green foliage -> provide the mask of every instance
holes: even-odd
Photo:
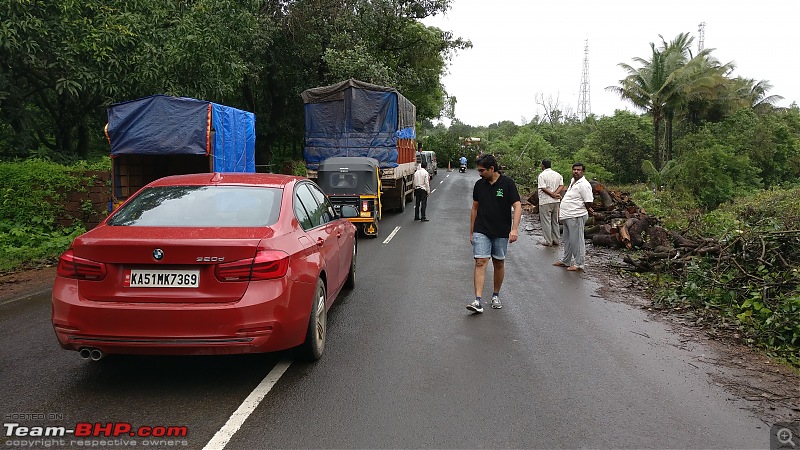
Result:
[[[717,143],[710,146],[702,145],[703,137],[698,136],[699,145],[691,145],[693,149],[684,153],[676,160],[675,165],[666,181],[670,186],[690,192],[702,207],[711,210],[722,204],[756,189],[760,186],[760,181],[751,166],[749,157],[737,154],[732,146]],[[696,141],[694,136],[684,139],[690,142]]]
[[[584,164],[585,168],[584,176],[589,180],[595,180],[604,183],[610,182],[615,178],[613,173],[606,169],[603,164],[608,161],[598,152],[590,147],[582,147],[573,157],[574,162],[580,162]],[[569,167],[566,171],[568,175],[564,177],[566,185],[572,177],[571,172],[572,163],[569,163]]]
[[[292,175],[299,176],[303,176],[303,177],[307,176],[307,171],[304,160],[296,160],[298,161],[293,161],[292,166],[293,171]]]
[[[12,271],[24,267],[33,267],[40,263],[54,263],[58,256],[67,249],[74,238],[86,231],[82,226],[70,227],[70,228],[47,231],[47,227],[38,223],[24,224],[15,223],[5,220],[0,220],[0,250],[5,256],[0,262],[0,273]]]
[[[695,233],[700,236],[705,236],[714,237],[724,242],[742,233],[743,223],[732,210],[723,207],[701,215],[695,223],[697,226]]]
[[[800,195],[800,187],[792,187],[782,188],[776,187],[772,189],[760,191],[749,196],[737,198],[733,203],[723,206],[719,209],[724,213],[735,215],[738,221],[745,227],[766,231],[791,230],[797,229],[800,222],[800,203],[798,199]]]
[[[70,174],[67,167],[37,159],[32,159],[21,162],[0,164],[0,179],[5,180],[0,190],[0,219],[21,224],[33,224],[47,231],[52,231],[56,229],[56,220],[60,203],[53,200],[63,200],[65,191],[77,189],[80,181]]]
[[[435,132],[425,135],[418,134],[417,142],[423,145],[423,150],[435,151],[437,158],[437,163],[442,167],[447,167],[448,161],[453,166],[457,166],[458,160],[462,155],[467,157],[468,161],[474,161],[477,155],[473,152],[469,152],[463,148],[454,130],[431,130]]]
[[[696,211],[676,209],[672,215],[685,214],[693,224],[692,232],[719,242],[723,250],[719,256],[696,257],[683,268],[676,267],[667,283],[654,300],[657,305],[685,308],[690,305],[692,314],[705,320],[737,328],[744,341],[763,348],[769,353],[800,367],[800,255],[800,232],[796,225],[800,215],[800,208],[796,199],[800,192],[800,187],[761,191],[749,196],[742,197],[698,218]],[[640,192],[633,197],[638,201],[661,197],[666,192],[659,192],[657,196]]]
[[[732,238],[726,246],[725,256],[715,261],[710,258],[700,259],[691,263],[657,301],[663,304],[691,306],[705,318],[716,322],[729,323],[738,328],[745,342],[765,349],[769,353],[800,367],[800,269],[796,266],[800,252],[800,232],[767,233],[757,230]],[[717,311],[715,315],[701,314],[710,310]]]
[[[665,179],[670,170],[674,165],[674,161],[669,161],[662,170],[657,169],[653,163],[648,158],[642,161],[640,169],[651,189],[655,191],[663,189],[665,186]]]
[[[10,0],[1,3],[0,52],[0,160],[35,156],[67,164],[79,157],[108,152],[103,132],[108,104],[158,93],[199,98],[245,109],[257,113],[257,160],[268,161],[273,148],[294,148],[290,158],[298,158],[303,136],[303,106],[299,95],[303,90],[353,77],[397,88],[416,105],[418,120],[438,117],[446,104],[453,105],[440,80],[455,52],[471,47],[471,43],[434,27],[426,27],[419,19],[447,11],[451,1],[406,2],[357,0],[340,4],[325,2],[264,2],[248,0],[205,0],[169,2],[150,0],[107,2],[99,0]]]
[[[111,3],[99,0],[13,0],[3,2],[0,10],[4,23],[0,30],[0,57],[4,62],[0,84],[4,99],[0,122],[10,126],[4,129],[11,145],[0,149],[11,155],[22,150],[46,148],[63,155],[78,154],[85,157],[91,153],[90,145],[102,146],[102,131],[105,120],[104,107],[113,102],[131,99],[158,92],[218,100],[238,93],[245,75],[250,69],[250,49],[263,44],[255,14],[258,10],[258,1],[200,0],[192,2],[161,2],[150,0]]]
[[[607,169],[608,174],[604,176],[606,181],[624,184],[645,181],[645,176],[639,163],[648,158],[652,153],[652,143],[650,137],[652,130],[652,122],[646,117],[636,115],[627,111],[616,111],[614,117],[605,117],[597,121],[596,125],[586,139],[585,146],[595,152],[597,164]]]
[[[757,114],[752,110],[744,108],[720,123],[707,124],[696,133],[676,143],[676,149],[683,154],[695,151],[697,147],[710,147],[716,144],[730,145],[737,155],[744,155],[755,163],[753,169],[761,179],[764,186],[768,187],[796,180],[800,175],[800,111],[797,107],[768,114]]]
[[[67,248],[74,237],[85,231],[82,224],[60,229],[57,221],[65,193],[79,190],[83,180],[73,175],[77,172],[87,170],[107,170],[110,164],[107,157],[93,162],[83,162],[69,166],[65,166],[38,159],[9,163],[0,163],[0,179],[5,180],[0,188],[0,250],[5,256],[0,263],[0,272],[12,270],[18,267],[34,264],[38,261],[52,261]]]
[[[691,222],[701,215],[696,200],[685,191],[664,190],[660,191],[654,190],[642,185],[633,185],[620,188],[624,192],[629,192],[634,202],[650,216],[658,217],[664,227],[671,230],[688,230]]]

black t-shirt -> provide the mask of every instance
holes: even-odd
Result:
[[[479,232],[490,238],[508,237],[511,230],[512,222],[511,206],[521,199],[514,181],[510,178],[501,174],[493,185],[481,178],[476,182],[473,191],[473,200],[479,202],[473,232]]]

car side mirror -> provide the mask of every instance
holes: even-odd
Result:
[[[357,209],[354,207],[350,205],[342,205],[340,208],[340,217],[345,218],[354,218],[359,217],[359,213]]]

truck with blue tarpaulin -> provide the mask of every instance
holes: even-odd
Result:
[[[112,202],[117,205],[148,183],[164,176],[208,172],[255,172],[255,117],[253,113],[207,101],[158,94],[134,100],[113,104],[107,108],[108,123],[105,128],[105,134],[111,146],[112,170]]]
[[[305,132],[304,158],[308,177],[315,180],[319,164],[331,157],[369,157],[378,161],[381,175],[381,194],[383,206],[403,211],[406,203],[413,199],[413,174],[416,168],[416,136],[415,132],[416,108],[412,103],[394,88],[376,85],[353,79],[349,79],[332,85],[307,89],[300,94],[304,102]]]

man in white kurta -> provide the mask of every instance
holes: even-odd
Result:
[[[563,194],[559,210],[559,219],[564,225],[563,235],[564,245],[564,253],[562,259],[552,264],[556,266],[565,267],[570,271],[584,270],[585,256],[584,227],[589,215],[594,213],[592,208],[593,200],[592,188],[589,182],[584,177],[584,164],[576,162],[572,167],[573,178],[569,186]]]

